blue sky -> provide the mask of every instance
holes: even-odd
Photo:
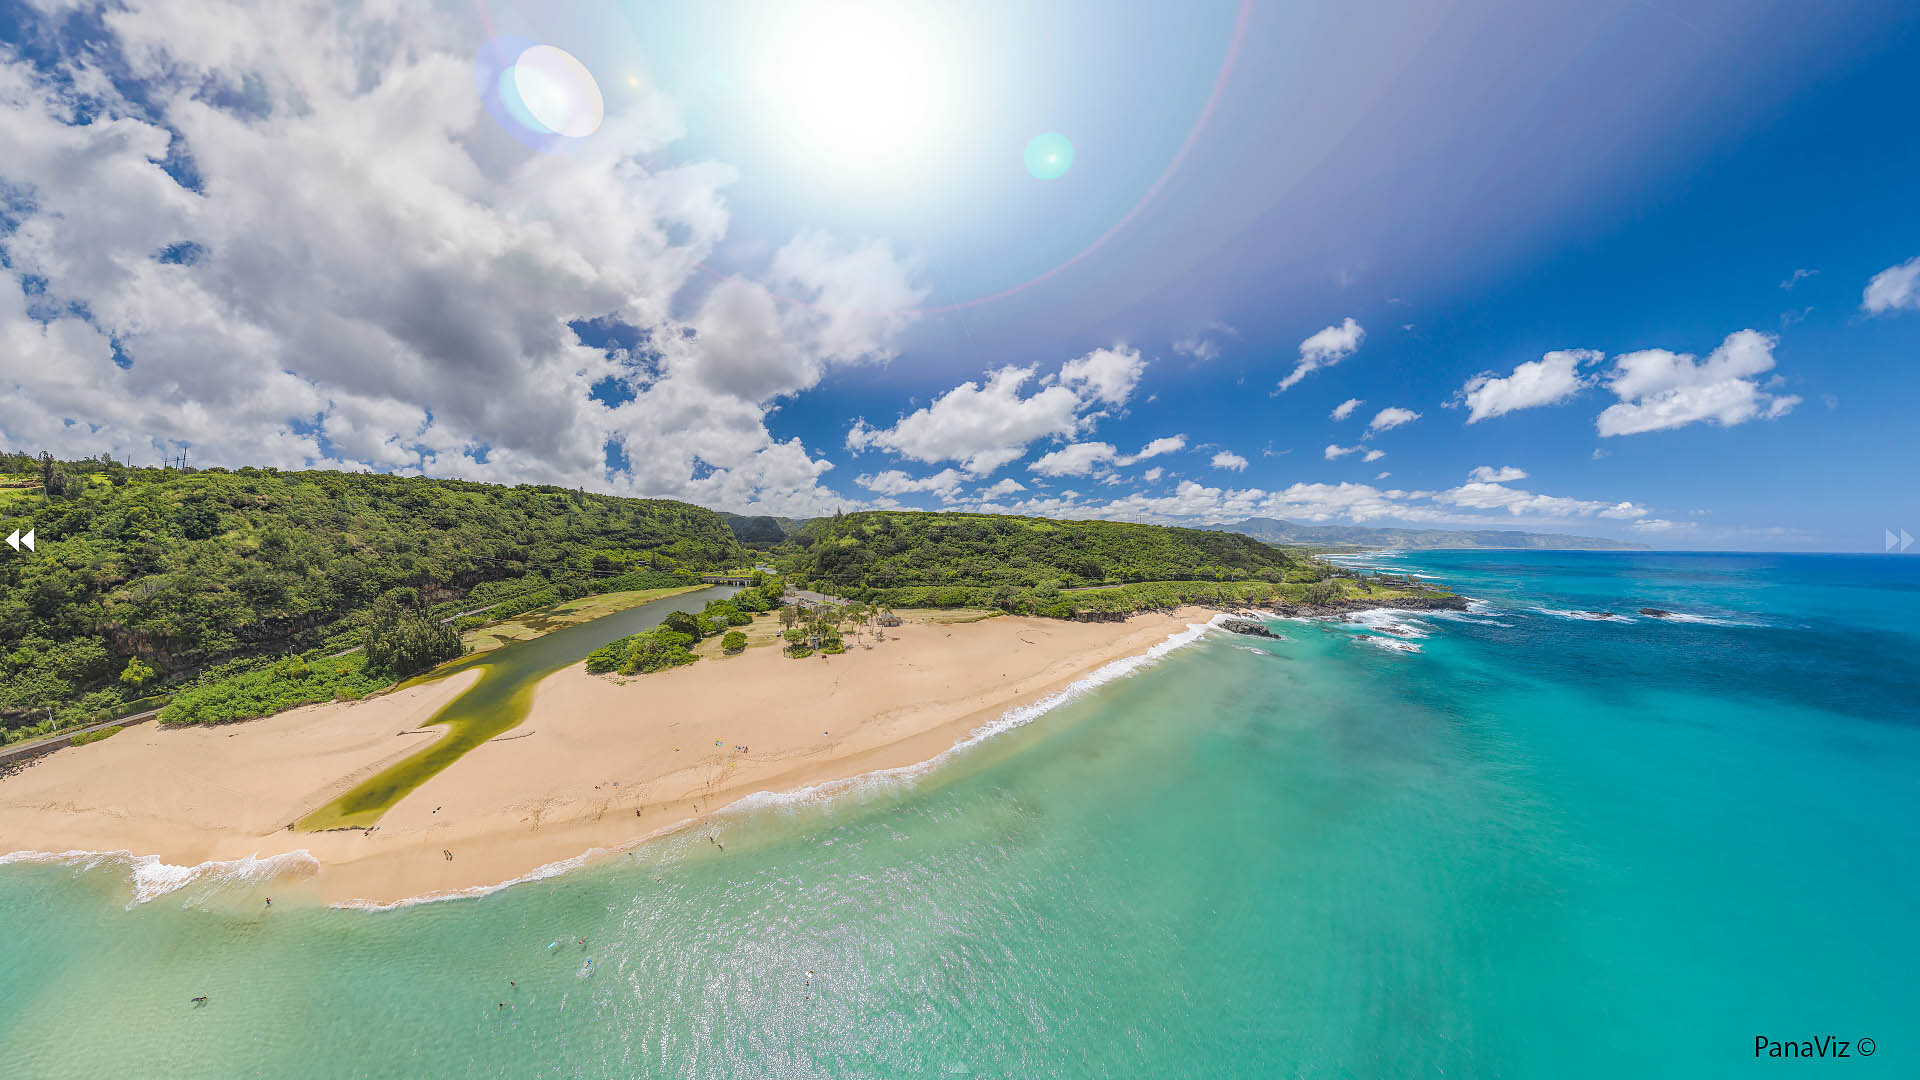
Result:
[[[728,510],[801,516],[866,506],[948,507],[1177,523],[1271,516],[1310,522],[1520,528],[1628,538],[1664,547],[1879,550],[1884,528],[1920,530],[1911,419],[1920,389],[1920,137],[1913,122],[1920,11],[1904,4],[1604,3],[1557,11],[1520,3],[870,4],[477,4],[395,13],[378,6],[0,3],[0,299],[0,445],[151,460],[189,446],[196,463],[378,469],[681,498]],[[1072,141],[1073,165],[1056,180],[1027,174],[1027,140],[1052,131]]]

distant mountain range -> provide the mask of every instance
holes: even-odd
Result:
[[[1243,534],[1270,543],[1328,547],[1554,549],[1605,550],[1645,550],[1647,545],[1604,538],[1498,530],[1465,531],[1301,525],[1273,518],[1250,518],[1237,523],[1208,525],[1204,528]]]

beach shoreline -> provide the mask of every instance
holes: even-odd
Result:
[[[1111,623],[1008,616],[952,625],[915,612],[884,641],[853,644],[845,655],[792,660],[769,645],[668,671],[627,678],[588,675],[578,663],[540,682],[527,721],[474,750],[397,803],[374,828],[299,833],[290,825],[318,804],[439,737],[420,726],[478,676],[471,671],[362,702],[310,706],[244,724],[182,729],[144,728],[59,753],[0,783],[0,853],[131,854],[151,880],[136,883],[136,898],[232,863],[255,877],[271,870],[274,891],[290,899],[368,907],[480,893],[589,862],[698,824],[758,793],[835,792],[861,777],[932,763],[972,736],[1117,664],[1158,649],[1215,614],[1192,606]]]

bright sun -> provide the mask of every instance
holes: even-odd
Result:
[[[753,72],[757,102],[774,135],[798,164],[834,182],[883,186],[912,180],[930,170],[965,117],[951,58],[957,42],[944,37],[930,6],[842,2],[816,5],[791,5],[769,28]]]

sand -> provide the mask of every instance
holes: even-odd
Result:
[[[856,644],[845,655],[791,660],[769,646],[631,679],[589,675],[575,664],[538,685],[527,722],[473,751],[395,805],[373,831],[294,832],[288,826],[351,785],[439,737],[419,726],[478,677],[475,671],[368,700],[306,707],[245,724],[179,730],[144,724],[93,744],[63,750],[0,782],[0,851],[125,851],[180,866],[306,851],[300,877],[273,884],[283,896],[382,904],[493,885],[590,852],[616,852],[650,836],[694,823],[751,793],[791,791],[931,759],[1013,708],[1039,700],[1117,659],[1137,655],[1213,613],[1194,608],[1111,623],[1080,623],[1008,616],[952,625],[914,617],[871,648]]]

